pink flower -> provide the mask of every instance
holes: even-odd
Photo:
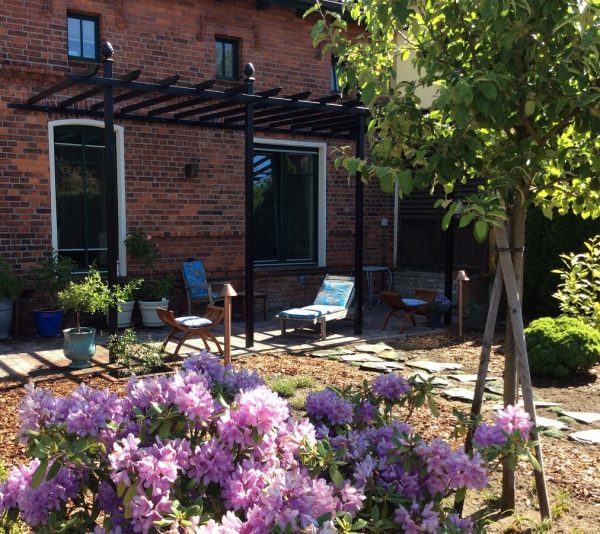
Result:
[[[528,413],[524,411],[520,405],[514,406],[509,405],[503,410],[499,410],[496,416],[496,422],[503,430],[509,434],[515,431],[519,432],[524,439],[527,439],[530,431],[533,426]]]

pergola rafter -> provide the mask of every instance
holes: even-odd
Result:
[[[117,78],[112,74],[113,50],[110,43],[103,43],[101,49],[104,60],[103,76],[97,76],[99,65],[95,65],[83,72],[66,74],[59,82],[32,96],[25,102],[10,103],[9,107],[20,110],[102,118],[105,125],[105,158],[107,189],[108,283],[113,284],[117,282],[118,242],[116,158],[114,119],[143,122],[245,131],[245,235],[246,347],[254,345],[254,263],[251,240],[253,223],[253,184],[254,132],[265,132],[351,140],[356,142],[357,155],[364,155],[365,120],[370,111],[357,100],[339,101],[341,97],[337,94],[309,100],[310,90],[280,97],[281,87],[270,88],[254,94],[254,68],[250,63],[244,67],[245,81],[225,90],[214,89],[216,79],[211,79],[189,86],[182,85],[180,76],[175,74],[154,82],[138,81],[143,69],[133,70]],[[355,180],[355,273],[362,273],[363,221],[363,183],[358,174]],[[355,334],[362,334],[362,307],[363,285],[361,276],[356,277],[356,293]],[[109,332],[116,332],[116,310],[111,308],[109,315]],[[114,105],[120,102],[128,102],[126,106],[119,108]],[[60,96],[67,89],[72,93]]]

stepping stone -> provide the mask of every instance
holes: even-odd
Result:
[[[385,351],[391,351],[394,349],[388,345],[384,343],[380,342],[381,343],[373,344],[365,343],[355,347],[357,351],[367,353],[373,353],[378,355]]]
[[[350,363],[359,362],[359,363],[366,362],[375,362],[386,363],[382,359],[378,357],[371,354],[359,353],[355,353],[353,354],[348,354],[340,356],[340,360],[346,362]]]
[[[395,370],[400,370],[404,368],[401,364],[395,364],[388,362],[372,362],[368,361],[366,362],[359,362],[359,368],[363,370],[373,371],[380,372],[391,372]],[[398,367],[391,367],[394,365],[398,365]]]
[[[560,404],[555,402],[547,401],[539,400],[541,401],[534,400],[534,405],[536,408],[538,407],[542,408],[545,407],[560,406]],[[519,402],[520,405],[523,405],[523,402]]]
[[[477,381],[477,374],[448,374],[447,377],[451,379],[456,380],[462,383],[475,382]],[[485,381],[493,381],[496,379],[492,377],[487,377]]]
[[[548,401],[534,401],[534,406],[537,408],[549,407],[554,406],[560,406],[560,404]],[[495,404],[492,409],[495,411],[504,409],[504,406],[501,404]],[[519,401],[518,405],[522,408],[524,407],[523,401]]]
[[[464,368],[461,364],[453,363],[443,363],[425,360],[416,360],[405,363],[406,365],[412,367],[425,370],[430,373],[454,369],[456,370]]]
[[[345,353],[338,349],[325,349],[323,350],[317,350],[309,353],[311,356],[332,359],[336,359]]]
[[[549,418],[538,416],[537,415],[536,420],[538,426],[546,428],[552,428],[560,430],[565,430],[569,428],[568,425],[563,422]]]
[[[433,377],[432,385],[436,387],[445,387],[449,385],[449,381],[443,378],[423,372],[417,372],[410,375],[411,379],[413,376],[417,382],[423,382]]]
[[[398,361],[405,362],[408,358],[406,353],[390,350],[382,352],[378,353],[377,356],[386,360],[394,361]]]
[[[561,411],[560,414],[571,418],[579,422],[588,424],[592,424],[596,422],[600,421],[600,413],[586,412],[575,412]]]
[[[474,395],[474,391],[468,389],[462,388],[451,388],[444,390],[441,394],[445,397],[452,400],[459,400],[469,402],[473,401]]]
[[[484,391],[485,391],[491,394],[496,395],[502,396],[503,394],[503,390],[496,386],[498,385],[494,383],[495,384],[486,384],[484,387]]]
[[[573,433],[568,435],[569,438],[573,440],[581,443],[592,444],[600,444],[600,430],[595,429],[593,430],[587,430]]]

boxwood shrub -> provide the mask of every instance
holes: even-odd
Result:
[[[551,377],[560,379],[587,372],[595,365],[600,362],[600,332],[588,326],[580,320],[572,317],[562,317],[556,318],[545,317],[532,321],[525,331],[531,374],[539,376]]]

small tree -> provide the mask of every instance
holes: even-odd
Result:
[[[511,240],[505,246],[512,254],[512,268],[516,281],[510,295],[518,305],[509,308],[521,318],[519,296],[522,292],[524,239],[527,209],[534,202],[547,214],[572,212],[586,218],[600,216],[600,60],[600,3],[596,0],[485,0],[348,0],[343,3],[343,13],[324,13],[313,29],[314,41],[339,58],[342,85],[359,90],[364,103],[373,110],[367,133],[371,151],[368,159],[361,160],[345,153],[338,160],[350,173],[378,179],[383,190],[391,192],[397,183],[401,197],[416,189],[441,190],[447,197],[437,204],[446,210],[442,225],[447,229],[456,215],[461,227],[473,224],[475,237],[483,241],[492,227],[500,241],[505,242],[505,225]],[[516,372],[513,327],[510,314],[507,321],[506,349],[505,404],[513,404],[516,396]],[[411,60],[417,71],[416,79],[396,80],[396,62]],[[461,198],[455,194],[458,185],[474,180],[479,186],[476,194]],[[438,91],[428,109],[421,104],[419,89],[435,87]],[[504,484],[504,507],[514,508],[514,496]],[[347,16],[358,23],[359,31],[348,31]]]
[[[67,287],[59,293],[58,297],[65,309],[75,312],[76,316],[77,330],[81,332],[81,326],[80,317],[82,312],[91,313],[95,313],[104,309],[110,305],[113,301],[108,285],[103,281],[99,272],[95,267],[90,267],[89,272],[82,281],[71,281]]]

